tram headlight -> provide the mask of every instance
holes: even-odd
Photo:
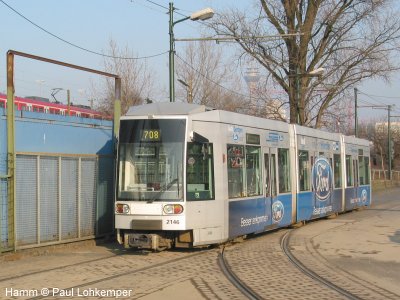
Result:
[[[122,204],[118,203],[117,205],[116,203],[115,209],[115,213],[118,214],[128,214],[130,211],[129,205],[125,204]]]
[[[183,206],[179,204],[168,204],[163,207],[163,210],[165,214],[181,214],[183,211]]]

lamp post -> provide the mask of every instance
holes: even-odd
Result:
[[[354,91],[355,107],[355,118],[354,129],[355,137],[358,137],[358,114],[357,110],[358,106],[357,102],[358,98],[357,100],[358,92],[358,90],[355,86]]]
[[[173,29],[176,24],[184,21],[189,19],[193,21],[201,20],[203,21],[212,18],[215,12],[210,8],[206,8],[202,10],[192,13],[190,16],[174,21],[173,13],[175,9],[171,1],[169,4],[169,33],[170,39],[169,37],[170,42],[169,59],[169,80],[170,98],[170,102],[175,102],[174,71],[175,73],[174,59],[175,47],[174,40],[175,42]]]
[[[307,73],[300,73],[299,71],[299,67],[297,67],[296,70],[296,104],[297,120],[297,124],[301,123],[300,122],[300,106],[299,108],[301,94],[300,91],[300,78],[301,76],[308,77],[317,77],[322,76],[325,71],[325,69],[321,67],[313,70]]]

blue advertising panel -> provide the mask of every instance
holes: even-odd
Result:
[[[341,189],[333,189],[333,172],[328,159],[319,156],[316,160],[312,169],[312,180],[313,192],[302,192],[297,195],[297,221],[307,220],[322,217],[334,212],[340,212],[342,208],[342,194]]]
[[[363,186],[346,188],[345,193],[345,210],[351,210],[358,207],[370,205],[371,199],[371,190],[369,185],[365,185],[367,186]]]
[[[291,224],[291,216],[292,212],[291,201],[291,194],[287,195],[282,195],[271,201],[271,198],[266,198],[248,199],[229,202],[229,236],[230,238],[251,233],[264,231],[270,226],[275,225],[275,227],[285,226]]]
[[[263,230],[266,226],[271,225],[271,198],[258,198],[256,199],[248,199],[236,201],[229,202],[229,238]]]
[[[276,198],[278,199],[273,199],[272,208],[272,223],[275,224],[279,227],[290,225],[292,222],[291,215],[292,217],[292,196],[291,194],[287,194],[285,195],[280,195]]]

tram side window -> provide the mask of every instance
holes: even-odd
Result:
[[[253,196],[262,194],[261,158],[261,148],[256,146],[229,145],[227,146],[228,160],[228,194],[229,198],[233,198]]]
[[[262,191],[261,184],[261,176],[260,157],[261,151],[260,147],[250,146],[246,146],[246,168],[247,196],[261,195]]]
[[[187,149],[187,200],[210,200],[215,199],[214,192],[214,184],[213,161],[213,144],[189,143],[188,142]]]
[[[303,150],[299,150],[299,187],[300,191],[309,191],[310,189],[310,172],[309,155],[308,151]]]
[[[348,187],[350,187],[354,185],[353,180],[353,171],[351,155],[346,155],[346,182]]]
[[[289,154],[289,150],[280,148],[278,150],[278,162],[279,184],[279,193],[286,193],[291,191],[290,180],[290,167]]]
[[[341,158],[340,154],[334,154],[334,163],[333,167],[334,175],[334,187],[336,188],[340,188],[342,187],[341,168]]]
[[[369,157],[363,156],[359,156],[359,169],[360,185],[365,185],[370,184],[369,171],[370,166],[369,165]]]
[[[227,145],[228,169],[228,194],[229,198],[236,198],[244,196],[244,146],[238,145]]]

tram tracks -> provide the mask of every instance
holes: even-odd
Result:
[[[310,269],[305,266],[302,262],[295,257],[290,249],[289,243],[291,231],[287,231],[282,237],[280,242],[282,250],[290,261],[295,266],[303,273],[307,276],[327,287],[335,291],[344,296],[348,299],[355,300],[363,300],[359,297],[350,292],[345,289],[338,286],[332,282],[319,275]]]
[[[171,259],[166,259],[160,262],[147,265],[137,268],[130,268],[129,270],[121,272],[111,275],[102,276],[98,279],[86,281],[83,283],[70,286],[62,288],[61,289],[67,293],[74,290],[87,287],[92,287],[97,285],[100,283],[115,280],[122,277],[129,275],[138,274],[154,269],[160,268],[175,264],[181,261],[192,259],[199,256],[204,255],[214,250],[203,250],[201,251],[197,251],[193,253],[185,255],[182,257],[178,257]],[[38,297],[28,298],[32,300],[41,299],[47,298],[43,296],[36,296]]]
[[[204,299],[278,299],[389,299],[398,299],[399,296],[375,284],[356,276],[356,272],[347,272],[321,252],[319,244],[314,244],[314,237],[331,228],[337,228],[345,223],[354,222],[353,218],[325,226],[316,226],[323,229],[309,230],[313,224],[294,230],[282,229],[249,239],[242,243],[228,244],[219,250],[215,249],[187,251],[168,251],[156,254],[142,255],[138,252],[124,252],[63,266],[0,279],[0,283],[14,287],[18,287],[20,279],[33,284],[32,288],[36,288],[44,282],[47,286],[54,286],[64,290],[92,288],[111,288],[117,284],[121,287],[131,288],[135,294],[132,299],[136,299],[159,292],[180,282],[198,291]],[[75,273],[85,275],[75,278]],[[44,299],[38,296],[30,299]],[[70,280],[62,280],[64,276]],[[50,280],[44,281],[43,277]]]
[[[249,299],[254,300],[258,300],[263,298],[260,296],[243,282],[232,270],[224,256],[225,246],[224,246],[218,256],[218,264],[222,272],[229,281],[245,296]]]
[[[39,270],[26,273],[22,274],[19,274],[3,278],[0,278],[0,283],[13,280],[36,275],[54,271],[66,269],[71,267],[80,266],[84,264],[92,263],[102,261],[119,256],[124,255],[122,254],[114,254],[107,256],[103,257],[79,262],[60,266],[51,268],[44,270]]]
[[[384,288],[371,281],[366,280],[357,276],[354,272],[350,272],[345,270],[333,263],[328,261],[328,259],[319,252],[317,247],[313,244],[313,236],[301,236],[300,231],[290,231],[281,237],[281,246],[282,250],[293,265],[297,268],[304,274],[323,285],[339,293],[348,299],[399,299],[399,296],[391,291]],[[295,238],[294,242],[291,242],[291,238]],[[299,250],[299,245],[303,246]]]
[[[399,295],[373,283],[359,277],[353,273],[349,273],[337,266],[327,261],[315,248],[312,242],[312,237],[307,236],[307,241],[299,239],[298,235],[291,236],[302,229],[290,230],[276,231],[276,238],[264,240],[262,236],[249,240],[242,244],[222,250],[218,258],[218,262],[223,273],[238,290],[249,299],[286,299],[306,297],[310,299],[348,299],[352,300],[383,299],[398,299]],[[266,244],[275,241],[278,246]],[[255,277],[252,273],[257,274],[259,278]],[[267,251],[270,255],[263,253]],[[282,280],[288,281],[284,284]],[[296,238],[293,243],[292,238]]]

